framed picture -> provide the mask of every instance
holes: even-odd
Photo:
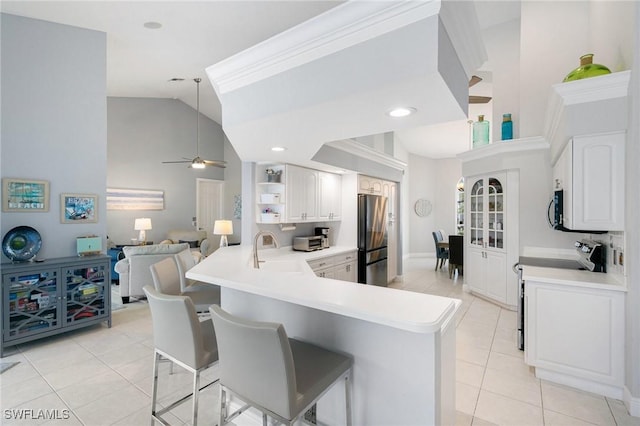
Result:
[[[164,210],[164,192],[160,190],[134,189],[114,188],[107,188],[106,197],[106,204],[107,210]]]
[[[60,195],[61,213],[61,223],[94,223],[98,222],[98,196],[94,194],[82,194],[64,193]]]
[[[2,178],[2,212],[49,212],[49,182],[41,180],[34,180],[7,178]]]

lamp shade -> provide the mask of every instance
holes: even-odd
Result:
[[[152,225],[151,220],[150,218],[136,218],[135,220],[134,229],[137,230],[150,230],[152,229]]]
[[[231,220],[216,220],[214,224],[214,227],[213,234],[218,235],[229,235],[233,234],[233,225]]]

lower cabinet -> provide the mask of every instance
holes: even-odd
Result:
[[[346,281],[357,282],[357,251],[353,251],[347,253],[319,258],[308,261],[308,263],[317,276],[325,278],[329,278]]]
[[[508,307],[515,306],[515,303],[508,296],[506,254],[492,251],[485,249],[480,249],[467,247],[467,251],[465,254],[465,278],[467,284],[473,292],[487,297]]]
[[[6,347],[106,321],[110,328],[111,324],[110,257],[105,255],[87,257],[73,257],[49,259],[41,263],[2,263],[2,338],[0,344],[0,357]]]
[[[573,286],[527,280],[525,284],[525,361],[536,368],[536,377],[564,384],[610,397],[621,398],[624,384],[624,371],[625,293],[621,291]]]

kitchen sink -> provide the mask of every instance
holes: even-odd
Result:
[[[306,266],[304,261],[296,260],[268,260],[260,263],[260,269],[264,270],[282,272],[308,272],[310,268],[306,267]]]

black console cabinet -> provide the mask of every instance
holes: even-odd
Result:
[[[110,257],[105,255],[49,259],[43,262],[1,263],[2,281],[2,303],[0,307],[0,317],[2,321],[2,338],[0,342],[0,356],[3,356],[5,347],[19,344],[106,321],[108,328],[111,324]]]

